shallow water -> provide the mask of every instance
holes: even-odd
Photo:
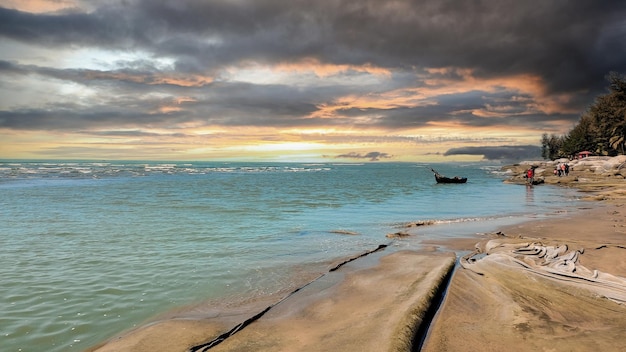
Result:
[[[468,176],[469,182],[463,185],[436,185],[429,165],[413,163],[321,164],[101,162],[42,162],[0,161],[0,275],[0,322],[2,351],[80,351],[171,309],[209,299],[226,300],[267,295],[293,284],[297,277],[325,271],[330,261],[365,251],[390,241],[384,234],[398,231],[398,225],[421,220],[434,220],[441,225],[429,226],[424,235],[436,238],[471,234],[528,217],[540,217],[577,204],[577,194],[571,190],[546,186],[528,188],[524,186],[503,184],[498,166],[481,163],[435,165],[441,174]]]

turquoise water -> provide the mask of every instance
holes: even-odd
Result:
[[[399,224],[423,220],[435,220],[442,224],[457,223],[456,231],[472,233],[493,219],[511,220],[551,213],[576,204],[576,193],[570,190],[545,186],[530,188],[502,183],[499,167],[481,163],[435,165],[436,170],[449,176],[460,175],[470,178],[466,185],[436,185],[429,164],[407,163],[326,164],[263,163],[52,162],[0,161],[0,278],[0,345],[4,351],[80,351],[169,310],[207,300],[243,299],[271,294],[294,283],[300,276],[326,270],[330,261],[389,243],[386,234],[398,231]]]

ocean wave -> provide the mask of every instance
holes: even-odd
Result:
[[[271,166],[265,165],[234,165],[230,163],[226,165],[212,165],[187,163],[144,163],[72,162],[22,162],[18,163],[12,162],[0,162],[0,179],[67,178],[95,178],[118,177],[137,177],[153,175],[199,175],[211,173],[285,173],[322,172],[332,170],[325,164],[312,164]]]
[[[476,217],[467,217],[444,219],[430,219],[414,221],[406,223],[399,223],[394,225],[394,227],[399,228],[410,228],[417,227],[438,225],[471,222],[489,221],[514,216],[509,214],[507,215],[498,216]]]

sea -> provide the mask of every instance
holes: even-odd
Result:
[[[580,194],[573,189],[543,185],[534,187],[504,183],[500,164],[481,162],[455,163],[290,163],[112,161],[52,161],[0,160],[0,344],[2,351],[81,351],[174,310],[184,315],[185,307],[214,302],[241,302],[277,293],[303,279],[328,270],[330,263],[369,251],[383,244],[395,248],[419,249],[424,240],[473,236],[530,219],[558,216],[580,206]],[[436,184],[431,167],[443,175],[469,177],[467,184]],[[427,223],[408,238],[391,239],[385,235],[405,231],[407,223]]]

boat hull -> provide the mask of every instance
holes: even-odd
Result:
[[[435,177],[437,183],[465,183],[467,182],[467,178],[463,177],[464,178],[458,177],[451,178],[447,177]]]

